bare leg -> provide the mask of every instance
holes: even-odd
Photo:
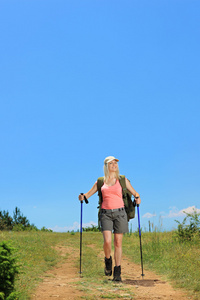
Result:
[[[121,265],[122,251],[122,245],[123,233],[118,233],[120,234],[115,233],[114,236],[114,251],[115,249],[114,254],[115,264],[116,266],[120,266]]]
[[[104,243],[103,247],[105,255],[105,257],[109,259],[111,255],[111,249],[112,235],[111,231],[103,231]]]

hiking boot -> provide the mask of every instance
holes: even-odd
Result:
[[[109,259],[108,260],[105,256],[105,271],[104,269],[105,272],[106,277],[107,276],[111,276],[112,274],[112,259],[111,255]]]
[[[113,281],[119,282],[123,281],[121,279],[121,266],[115,266],[114,268],[114,272]]]

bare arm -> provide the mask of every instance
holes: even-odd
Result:
[[[85,194],[85,196],[87,199],[97,192],[97,183],[95,183],[91,189],[89,191],[83,195],[80,194],[79,196],[79,200],[82,201],[84,200],[84,196]]]
[[[125,178],[126,182],[126,186],[129,191],[135,198],[136,204],[140,204],[141,202],[140,196],[135,190],[132,186],[127,178]]]

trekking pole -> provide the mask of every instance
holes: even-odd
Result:
[[[83,201],[81,201],[81,209],[80,224],[80,274],[82,273],[81,268],[82,251],[82,219],[83,205]],[[84,196],[85,203],[88,204],[88,201],[86,197]],[[83,193],[80,194],[83,195]]]
[[[141,261],[142,275],[141,273],[142,278],[144,276],[143,269],[143,264],[142,249],[141,234],[140,226],[140,222],[139,209],[139,204],[137,204],[137,208],[138,222],[139,237],[140,239],[140,247]]]

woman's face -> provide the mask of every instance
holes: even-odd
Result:
[[[108,163],[108,168],[109,172],[116,172],[118,168],[118,164],[116,160],[114,160]]]

